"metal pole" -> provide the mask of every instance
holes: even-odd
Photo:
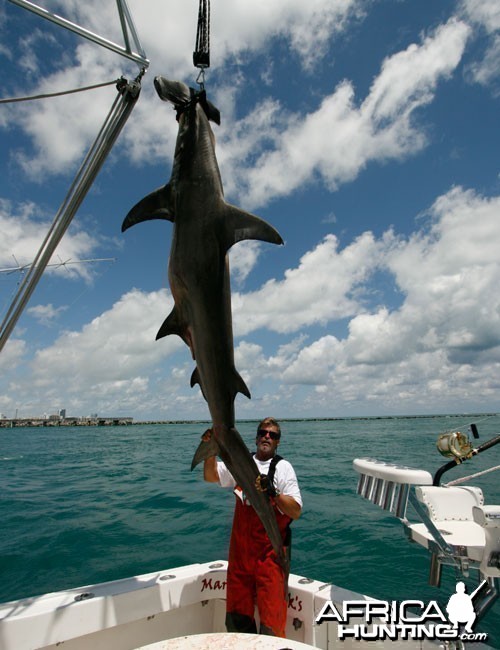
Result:
[[[140,81],[136,81],[119,88],[120,95],[116,98],[106,121],[85,158],[70,188],[34,261],[23,280],[0,328],[0,351],[3,349],[40,279],[56,248],[70,224],[74,216],[93,183],[99,171],[129,116],[140,93]]]
[[[146,57],[144,52],[139,44],[140,53],[133,52],[126,48],[116,44],[90,31],[35,4],[27,0],[8,0],[11,2],[40,16],[83,37],[119,54],[135,62],[142,67],[148,68],[150,62]],[[132,32],[136,46],[138,46],[138,40],[133,25],[128,24]],[[130,14],[127,9],[125,13],[131,19]],[[124,10],[126,5],[123,4]],[[124,0],[119,1],[124,3]]]

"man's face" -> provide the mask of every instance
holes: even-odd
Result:
[[[256,441],[258,456],[268,458],[274,456],[276,450],[280,442],[278,429],[275,425],[269,424],[262,425],[257,434]]]

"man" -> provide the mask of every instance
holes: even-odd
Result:
[[[255,603],[258,609],[260,620],[260,633],[284,637],[287,611],[287,600],[285,592],[285,579],[283,571],[276,560],[276,556],[263,525],[225,465],[214,456],[204,460],[204,479],[209,482],[219,483],[223,487],[235,488],[236,502],[230,544],[227,583],[226,626],[229,632],[257,633],[254,616]],[[295,471],[289,462],[277,456],[276,451],[280,442],[281,432],[279,423],[273,418],[265,418],[258,426],[254,459],[261,475],[258,480],[258,486],[269,494],[284,542],[286,543],[290,522],[301,515],[302,501]],[[209,429],[202,438],[207,442],[211,434]],[[269,479],[268,473],[275,475]]]

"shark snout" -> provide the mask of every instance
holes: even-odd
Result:
[[[182,107],[188,102],[190,101],[191,95],[189,87],[182,82],[169,80],[160,75],[154,78],[154,86],[159,96],[162,100],[171,102],[176,108]]]

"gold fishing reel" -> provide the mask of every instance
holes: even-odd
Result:
[[[436,443],[438,450],[443,456],[456,459],[459,461],[470,458],[473,454],[473,448],[467,436],[459,431],[455,432],[451,432],[440,435]]]

